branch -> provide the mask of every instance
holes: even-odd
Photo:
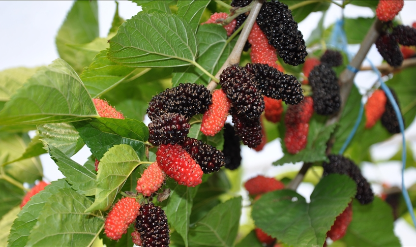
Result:
[[[252,3],[254,4],[253,5],[251,11],[245,22],[245,24],[243,30],[242,30],[238,40],[232,51],[230,55],[219,71],[217,73],[215,76],[218,79],[224,69],[233,64],[236,64],[240,62],[241,54],[250,32],[256,20],[258,13],[259,13],[262,6],[263,2],[262,0],[257,0]],[[217,84],[213,79],[208,85],[207,88],[208,90],[212,91],[216,88]]]
[[[416,65],[416,58],[411,58],[409,59],[405,59],[400,67],[393,67],[387,64],[382,64],[376,67],[382,74],[387,74],[399,71],[400,70],[410,67],[415,67]],[[370,66],[362,66],[360,69],[360,71],[368,71],[372,70],[372,67]]]
[[[376,17],[376,19],[370,28],[362,43],[359,50],[352,60],[349,65],[354,68],[360,68],[361,65],[371,47],[378,37],[381,29],[382,24]],[[327,121],[326,125],[330,125],[339,121],[340,118],[347,99],[351,90],[356,73],[353,72],[347,68],[341,74],[338,81],[340,88],[341,104],[340,109],[337,114],[333,116]],[[291,189],[296,190],[299,185],[302,181],[307,171],[311,165],[310,163],[304,163],[301,169],[296,176],[287,187]],[[330,147],[327,148],[330,150]]]

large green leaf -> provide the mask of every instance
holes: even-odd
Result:
[[[119,3],[116,1],[115,0],[116,6],[115,15],[114,13],[112,24],[108,34],[109,36],[114,34],[117,33],[118,29],[121,25],[121,24],[125,22],[125,21],[119,14]]]
[[[33,228],[28,239],[27,246],[46,246],[52,244],[58,246],[91,246],[93,242],[104,227],[104,218],[102,217],[85,213],[85,209],[89,207],[92,203],[89,199],[79,194],[71,189],[65,188],[60,190],[48,198],[38,218],[38,222]]]
[[[194,61],[197,54],[196,38],[190,26],[180,18],[175,15],[155,13],[149,14],[140,11],[138,14],[127,21],[120,27],[118,33],[110,41],[110,48],[109,55],[110,59],[120,64],[132,67],[167,67],[188,65]]]
[[[327,2],[324,1],[316,2],[311,1],[310,4],[305,5],[301,7],[299,7],[293,10],[292,13],[294,20],[299,23],[300,22],[306,18],[311,12],[324,11],[328,9],[331,4]],[[280,2],[287,4],[290,8],[294,5],[301,3],[306,1],[296,0],[283,0]]]
[[[74,127],[74,126],[68,123],[56,123],[50,124],[38,125],[37,128],[39,132],[39,137],[43,143],[47,146],[53,146],[58,149],[62,152],[67,156],[71,157],[81,149],[84,145],[83,141],[80,137],[79,133]]]
[[[109,149],[115,145],[120,144],[127,144],[132,146],[139,157],[143,159],[145,150],[145,142],[148,138],[148,130],[143,122],[132,119],[121,119],[99,118],[88,121],[74,123],[82,138],[96,158],[100,160]]]
[[[359,17],[357,18],[344,18],[344,28],[347,39],[348,44],[360,44],[364,39],[364,38],[374,21],[374,18],[369,18]],[[326,29],[323,35],[325,39],[329,39],[331,36],[332,31],[334,27],[334,23]]]
[[[66,62],[61,59],[57,59],[50,65],[37,71],[12,97],[6,104],[0,113],[0,125],[44,124],[47,123],[71,121],[76,121],[91,117],[97,117],[98,115],[90,96],[76,73]]]
[[[234,246],[235,239],[237,235],[239,223],[239,219],[241,214],[241,207],[242,197],[235,197],[214,207],[206,216],[196,223],[189,230],[189,246],[195,247],[206,246],[218,246],[229,247]]]
[[[347,246],[364,246],[368,247],[397,246],[401,246],[398,238],[394,234],[394,222],[391,208],[388,204],[377,197],[375,197],[373,202],[366,205],[362,205],[356,200],[354,200],[352,210],[353,208],[353,216],[350,225],[348,226],[346,235],[341,240],[347,244]]]
[[[337,124],[326,126],[324,119],[325,118],[314,116],[309,123],[309,127],[308,138],[307,143],[305,148],[296,154],[292,154],[288,153],[285,147],[283,148],[284,156],[280,159],[274,162],[273,161],[273,165],[282,165],[286,163],[307,162],[327,161],[326,152],[326,143],[329,139]],[[282,123],[279,127],[283,127]]]
[[[140,164],[140,160],[135,151],[130,145],[122,144],[113,147],[106,153],[100,161],[97,179],[97,185],[94,203],[86,209],[86,212],[92,212],[98,210],[105,210],[109,209],[118,193],[135,168]]]
[[[79,73],[81,72],[83,68],[89,65],[91,57],[87,55],[86,57],[84,51],[83,51],[69,45],[76,45],[89,43],[99,36],[98,11],[98,6],[96,1],[87,1],[77,0],[73,5],[64,22],[59,30],[55,41],[60,57],[66,61]]]
[[[88,66],[94,58],[100,51],[105,50],[109,47],[108,40],[107,38],[103,38],[97,37],[92,41],[88,43],[84,44],[74,44],[68,45],[70,44],[66,45],[71,48],[79,54],[82,54],[83,59],[85,59],[84,65],[82,69],[84,69],[84,67]]]
[[[0,179],[0,192],[1,190],[0,197],[0,217],[1,217],[11,210],[14,207],[20,204],[22,200],[24,194],[23,190],[13,185],[2,179]]]
[[[190,25],[193,30],[197,30],[200,20],[201,17],[205,9],[210,2],[212,0],[178,0],[177,6],[178,8],[178,16],[182,17],[186,22],[190,24]]]
[[[11,229],[13,222],[16,218],[18,213],[20,212],[20,207],[18,206],[12,209],[6,214],[1,218],[0,223],[0,229],[2,229],[0,232],[0,247],[6,247],[7,245],[7,240],[10,233],[10,229]]]
[[[189,187],[177,184],[174,180],[169,180],[168,185],[171,189],[171,193],[167,202],[164,208],[163,208],[169,220],[169,223],[182,237],[186,246],[188,246],[188,234],[190,223],[190,217],[192,209],[193,199],[195,196],[199,186],[195,187]]]
[[[0,136],[0,164],[5,165],[4,170],[6,174],[11,176],[18,181],[22,183],[27,182],[32,183],[36,180],[41,178],[43,174],[42,171],[42,166],[39,160],[35,158],[27,159],[22,158],[22,154],[26,152],[30,141],[29,136],[26,134],[19,135],[15,134],[8,134],[2,133]]]
[[[64,179],[52,182],[50,185],[46,186],[44,190],[31,197],[31,198],[22,209],[19,213],[17,219],[13,223],[10,233],[8,241],[9,242],[8,247],[15,247],[26,246],[30,233],[33,228],[36,224],[39,216],[46,202],[52,195],[57,193],[60,189],[65,188],[71,188]]]
[[[291,246],[322,246],[326,238],[326,234],[330,229],[336,218],[347,206],[356,193],[356,183],[348,177],[343,175],[334,174],[323,178],[314,189],[309,203],[300,195],[292,190],[281,190],[272,192],[265,194],[258,200],[254,202],[252,214],[256,226],[260,228],[268,234]]]
[[[416,98],[414,97],[416,94],[416,86],[414,80],[416,77],[416,70],[413,68],[408,68],[394,74],[393,78],[387,81],[386,84],[390,87],[396,92],[398,99],[399,104],[403,115],[405,127],[406,128],[414,121],[416,114]]]
[[[0,101],[8,101],[13,94],[39,69],[37,68],[31,68],[19,67],[17,68],[7,69],[0,72]]]
[[[197,39],[199,52],[197,62],[205,69],[212,74],[215,74],[226,60],[231,52],[235,41],[231,44],[227,43],[227,37],[225,29],[223,27],[213,24],[207,24],[199,27],[196,37]],[[176,87],[180,83],[196,83],[206,85],[210,82],[211,79],[199,69],[194,66],[183,67],[175,68],[172,80],[172,85]]]
[[[117,85],[130,79],[133,77],[137,77],[147,72],[150,69],[134,68],[126,67],[115,63],[109,60],[107,56],[107,50],[103,50],[96,56],[91,64],[83,72],[80,76],[86,87],[92,97],[97,97],[103,94],[117,86]]]
[[[66,178],[66,179],[72,186],[77,192],[87,196],[95,195],[96,185],[96,174],[85,167],[80,165],[71,159],[62,152],[57,148],[53,146],[49,146],[49,153],[51,157],[55,162],[60,170]]]

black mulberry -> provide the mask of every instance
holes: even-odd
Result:
[[[233,170],[237,169],[240,165],[242,160],[241,153],[240,139],[231,125],[227,123],[226,125],[225,123],[224,133],[223,131],[224,140],[223,151],[225,159],[225,167],[228,169]]]
[[[295,66],[304,63],[304,60],[307,55],[305,42],[302,34],[298,29],[298,25],[294,20],[291,12],[286,4],[276,1],[264,3],[256,20],[260,28],[265,34],[270,43],[276,50],[285,63]]]
[[[320,59],[321,63],[324,63],[330,66],[331,67],[337,67],[343,64],[343,59],[342,55],[339,51],[335,50],[327,49]]]
[[[338,80],[334,71],[329,66],[324,64],[319,65],[315,66],[309,75],[309,81],[312,88],[313,94],[312,96],[314,104],[313,104],[315,112],[321,115],[330,115],[335,113],[339,111],[341,104],[340,89],[338,84]]]
[[[245,68],[249,72],[253,74],[260,90],[262,94],[268,97],[276,99],[282,99],[285,103],[290,104],[297,104],[301,102],[304,98],[302,91],[301,85],[294,76],[285,74],[281,72],[275,68],[270,66],[266,64],[261,64],[256,63],[252,64],[247,64]]]
[[[260,119],[249,120],[243,119],[240,115],[233,113],[233,109],[231,109],[232,119],[233,125],[234,123],[234,128],[236,132],[241,139],[243,143],[244,144],[251,148],[254,148],[258,146],[262,141],[262,129]]]
[[[212,98],[210,92],[205,86],[196,84],[186,83],[173,88],[167,89],[163,92],[153,97],[149,104],[147,111],[149,118],[153,121],[158,117],[166,113],[178,113],[184,116],[188,119],[197,114],[204,113],[212,102]]]
[[[356,182],[357,186],[357,193],[355,197],[361,204],[367,204],[373,201],[374,197],[373,190],[372,192],[371,186],[368,182],[363,176],[358,166],[354,162],[347,158],[341,155],[329,155],[328,157],[330,161],[329,163],[323,161],[323,167],[324,171],[323,176],[328,176],[326,175],[337,173],[335,174],[340,174],[347,175]]]
[[[204,173],[211,173],[219,170],[223,166],[225,165],[225,158],[223,152],[219,151],[214,147],[196,139],[188,137],[182,145],[184,148],[191,156],[201,168]]]
[[[166,215],[164,211],[160,207],[152,205],[154,203],[148,203],[150,204],[145,204],[140,207],[139,214],[136,219],[136,227],[140,235],[141,240],[144,247],[168,247],[170,242],[169,232],[169,228]]]
[[[149,124],[149,142],[153,144],[153,145],[170,144],[182,143],[185,139],[188,133],[190,128],[190,124],[188,123],[186,118],[182,115],[175,113],[167,113],[155,119]]]
[[[387,63],[393,67],[400,67],[404,59],[398,44],[394,36],[387,33],[382,33],[377,39],[375,43],[376,47],[378,50],[380,54]]]
[[[399,124],[396,113],[389,99],[388,98],[385,106],[385,110],[382,116],[381,117],[381,122],[383,126],[387,129],[389,133],[393,134],[400,133],[400,129]],[[399,105],[396,93],[390,88],[391,93],[392,93],[397,104]],[[404,122],[403,115],[402,117],[402,118]]]
[[[257,83],[254,75],[248,72],[243,68],[237,65],[233,65],[225,69],[220,76],[220,83],[223,90],[226,94],[228,98],[232,101],[232,106],[235,110],[235,113],[243,117],[251,120],[259,118],[264,109],[264,101],[259,89],[257,87]]]
[[[409,26],[399,25],[393,28],[393,32],[392,34],[397,42],[402,45],[407,46],[415,46],[416,44],[416,29]]]

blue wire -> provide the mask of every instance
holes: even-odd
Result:
[[[414,214],[413,207],[404,183],[404,176],[406,156],[406,144],[404,130],[404,125],[401,112],[390,90],[381,77],[380,73],[375,67],[371,61],[369,61],[372,68],[377,75],[381,86],[387,97],[392,105],[397,117],[402,137],[402,172],[401,170],[402,181],[401,185],[402,187],[402,193],[407,207],[412,219],[414,225],[416,228],[416,218]]]
[[[343,154],[346,149],[350,143],[356,132],[359,126],[362,119],[363,112],[364,110],[364,106],[362,102],[361,102],[359,111],[358,118],[357,118],[353,128],[350,133],[339,152],[339,154]]]

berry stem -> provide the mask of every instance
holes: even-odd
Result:
[[[405,59],[400,67],[393,67],[388,64],[382,64],[376,67],[382,74],[386,74],[401,70],[410,67],[415,67],[416,65],[416,58],[412,58],[408,59]],[[362,66],[360,69],[360,71],[366,71],[373,70],[371,66]]]
[[[241,54],[243,50],[248,37],[262,6],[263,2],[262,0],[255,0],[252,4],[252,8],[249,15],[246,20],[244,27],[230,55],[219,71],[217,73],[215,77],[218,78],[221,74],[224,69],[233,64],[237,64],[240,62]],[[216,88],[217,84],[217,80],[213,80],[208,84],[207,89],[212,92]]]
[[[210,77],[211,79],[217,83],[219,82],[219,79],[218,79],[213,75],[203,68],[200,64],[195,61],[192,61],[192,64],[202,71],[204,73]]]
[[[220,0],[215,0],[216,3],[221,6],[227,9],[232,9],[233,7],[227,4]]]
[[[286,187],[288,189],[296,190],[297,188],[303,180],[304,177],[308,170],[312,165],[312,163],[304,163],[296,176]]]
[[[1,179],[3,179],[8,182],[23,190],[27,192],[28,191],[30,190],[26,188],[23,185],[6,174],[5,173],[3,168],[1,168],[0,180]]]
[[[224,21],[223,24],[225,25],[231,23],[231,21],[238,17],[240,15],[244,13],[248,12],[252,9],[254,2],[253,2],[248,5],[244,7],[241,7],[235,8],[232,10],[231,11],[232,15],[228,16]]]

